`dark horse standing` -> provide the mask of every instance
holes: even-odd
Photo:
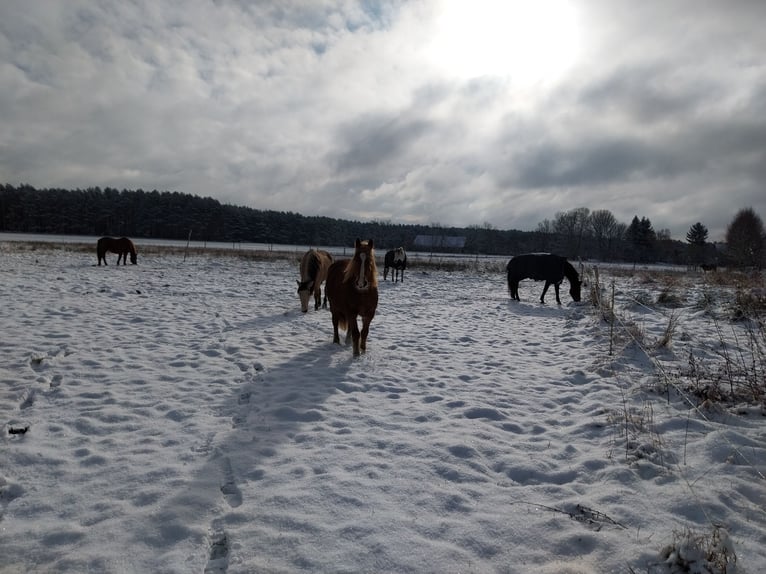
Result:
[[[579,302],[581,298],[581,282],[575,268],[563,257],[551,254],[526,254],[513,257],[507,265],[507,280],[511,298],[519,301],[518,288],[520,280],[528,278],[538,281],[546,281],[540,300],[544,304],[544,297],[550,285],[554,284],[557,303],[561,304],[559,296],[559,287],[565,277],[570,281],[570,294],[574,301]]]
[[[136,249],[132,241],[126,237],[122,237],[118,239],[110,237],[101,237],[97,243],[97,248],[98,264],[100,267],[102,260],[107,265],[106,252],[118,253],[117,265],[119,265],[121,258],[125,266],[127,262],[127,255],[130,254],[131,264],[137,264],[137,254]]]
[[[399,247],[397,248],[386,252],[384,260],[384,282],[387,278],[389,268],[393,268],[392,275],[392,279],[395,283],[399,277],[399,273],[401,272],[401,280],[403,283],[404,273],[407,263],[407,257],[403,247]]]
[[[377,271],[372,239],[362,241],[357,237],[355,244],[355,252],[353,258],[334,262],[330,267],[327,276],[325,292],[330,304],[333,328],[333,342],[340,344],[338,328],[346,329],[346,342],[353,338],[353,354],[356,356],[366,351],[366,343],[370,324],[375,315],[378,299],[378,288]],[[361,334],[357,322],[358,315],[362,317],[362,327]]]
[[[298,285],[297,291],[300,299],[302,312],[307,312],[311,294],[313,293],[315,301],[315,310],[317,310],[322,306],[327,307],[327,297],[325,292],[324,302],[322,304],[321,291],[321,284],[325,281],[329,267],[333,261],[332,257],[327,251],[311,249],[305,253],[301,261],[300,268],[301,279],[297,281]]]

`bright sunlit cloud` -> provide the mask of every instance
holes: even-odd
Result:
[[[518,84],[528,84],[553,82],[563,76],[576,60],[579,52],[580,32],[575,9],[568,0],[543,0],[536,2],[525,0],[475,0],[471,2],[460,0],[444,0],[440,5],[431,39],[427,42],[426,55],[428,60],[446,74],[462,79],[491,75],[505,77]]]

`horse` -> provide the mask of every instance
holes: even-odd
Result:
[[[378,282],[373,239],[363,241],[357,238],[353,258],[336,261],[329,267],[326,283],[325,293],[329,301],[333,327],[333,343],[340,344],[338,328],[346,329],[346,344],[351,337],[353,341],[353,355],[357,356],[366,351],[366,343],[370,324],[375,315],[378,301]],[[356,320],[359,315],[362,320],[361,334]]]
[[[311,293],[313,292],[315,303],[315,310],[319,310],[320,306],[327,308],[327,299],[326,292],[323,303],[321,295],[321,285],[326,279],[328,270],[333,261],[332,257],[327,251],[313,249],[306,252],[302,258],[300,265],[300,271],[301,279],[297,281],[298,285],[297,293],[300,299],[302,312],[306,313],[308,310],[308,306]]]
[[[401,281],[403,282],[404,273],[407,263],[407,257],[403,247],[399,247],[394,250],[387,251],[384,260],[384,282],[387,278],[389,268],[393,268],[392,275],[392,279],[395,283],[399,277],[399,273],[401,270]]]
[[[565,277],[570,281],[570,295],[575,302],[579,302],[581,298],[581,282],[575,268],[563,257],[557,255],[541,253],[542,254],[524,254],[513,257],[507,264],[507,281],[511,299],[519,301],[518,289],[519,281],[526,278],[530,278],[536,281],[545,281],[545,285],[540,299],[541,303],[545,303],[544,297],[550,285],[554,285],[557,303],[561,304],[559,296],[559,287]]]
[[[701,268],[703,272],[712,271],[717,271],[717,266],[714,262],[709,264],[701,264],[700,267]]]
[[[118,253],[117,266],[122,258],[123,265],[127,265],[127,255],[130,254],[131,264],[137,264],[137,254],[136,249],[132,241],[126,237],[115,239],[111,237],[101,237],[97,243],[97,248],[98,264],[100,267],[102,259],[107,266],[106,252]]]

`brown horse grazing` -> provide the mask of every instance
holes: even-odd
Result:
[[[313,249],[306,252],[302,258],[300,266],[300,271],[301,279],[297,281],[298,285],[297,291],[300,299],[302,312],[307,313],[310,296],[313,291],[315,302],[315,310],[319,310],[320,306],[327,308],[327,297],[325,292],[324,302],[322,302],[321,291],[321,285],[326,279],[328,270],[333,261],[332,257],[327,251]]]
[[[511,299],[519,301],[518,288],[520,280],[527,278],[546,282],[540,300],[544,304],[544,297],[550,285],[554,285],[557,304],[561,304],[559,296],[559,287],[565,277],[570,281],[570,295],[575,302],[579,302],[581,298],[581,282],[575,268],[563,257],[551,254],[540,254],[536,253],[515,256],[507,263],[507,281]]]
[[[126,237],[122,237],[118,239],[110,237],[101,237],[97,243],[97,248],[98,264],[100,267],[102,259],[107,266],[106,252],[118,253],[117,266],[122,258],[123,265],[126,265],[128,252],[130,254],[131,264],[137,264],[137,254],[136,249],[132,241]]]
[[[340,344],[338,328],[346,329],[346,342],[353,338],[353,353],[355,357],[366,350],[366,343],[370,324],[375,315],[378,299],[378,289],[377,270],[372,238],[363,242],[357,237],[355,244],[355,252],[353,258],[334,262],[329,268],[325,290],[330,304],[333,327],[333,342]],[[362,329],[360,334],[357,322],[358,315],[362,317]]]
[[[403,283],[404,274],[407,264],[407,257],[403,247],[399,247],[397,248],[386,252],[384,259],[384,282],[387,278],[389,268],[393,269],[392,272],[392,279],[395,283],[399,279],[399,275],[401,271],[401,280]]]

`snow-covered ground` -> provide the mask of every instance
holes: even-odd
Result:
[[[676,306],[653,305],[665,286],[641,273],[599,273],[605,296],[615,281],[618,319],[614,334],[589,302],[572,303],[564,283],[559,307],[551,289],[543,306],[537,301],[543,284],[524,281],[519,302],[510,301],[501,269],[446,271],[411,263],[403,283],[383,282],[365,356],[353,358],[349,347],[333,345],[329,310],[300,312],[297,294],[298,263],[294,257],[270,260],[161,251],[139,254],[139,265],[96,267],[96,255],[59,244],[34,248],[8,241],[0,247],[0,573],[303,573],[466,573],[723,572],[697,552],[713,544],[711,558],[730,556],[725,572],[766,573],[766,422],[762,402],[743,400],[736,406],[710,399],[702,408],[690,387],[701,388],[726,358],[745,365],[754,350],[752,322],[728,320],[724,291],[701,276],[678,275]],[[670,342],[659,344],[670,323]]]

